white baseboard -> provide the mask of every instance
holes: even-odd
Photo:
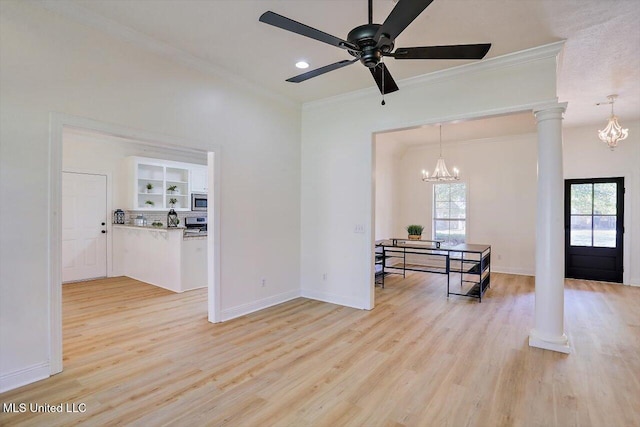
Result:
[[[354,308],[359,309],[365,309],[365,304],[361,300],[353,298],[335,294],[315,290],[305,289],[301,289],[301,296],[307,298],[335,304]]]
[[[531,276],[535,276],[535,272],[524,269],[520,269],[504,268],[497,266],[492,265],[491,270],[492,272],[518,275]],[[623,284],[635,287],[640,287],[640,278],[631,278],[629,283],[625,283]]]
[[[260,300],[221,310],[221,320],[226,321],[257,311],[276,305],[289,301],[296,298],[300,297],[300,293],[298,289],[274,295]]]
[[[163,289],[176,293],[181,293],[182,291],[162,285],[161,285],[157,283],[152,283],[147,280],[131,275],[123,275],[123,277],[125,277],[133,279],[143,283],[146,284],[150,285]]]
[[[535,271],[527,269],[517,268],[511,268],[491,265],[491,272],[509,274],[528,276],[535,276]]]
[[[0,393],[11,390],[49,377],[50,375],[50,367],[48,362],[44,362],[12,372],[0,375]]]

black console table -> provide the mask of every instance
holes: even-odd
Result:
[[[402,274],[405,278],[406,270],[447,275],[447,295],[458,295],[475,298],[481,302],[483,295],[490,286],[490,271],[491,245],[469,244],[463,244],[448,246],[439,241],[425,240],[388,239],[376,241],[376,278],[380,278],[383,289],[385,274]],[[457,285],[450,285],[450,273],[456,273],[460,275],[459,290]]]

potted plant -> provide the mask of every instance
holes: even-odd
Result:
[[[170,185],[167,189],[167,191],[171,194],[172,194],[177,191],[177,185]]]
[[[146,188],[147,189],[147,193],[151,193],[153,188],[153,184],[149,183],[147,183]]]
[[[421,238],[422,233],[425,227],[421,225],[417,225],[413,224],[414,225],[408,225],[406,228],[408,235],[409,240],[420,240]]]
[[[169,204],[171,208],[172,210],[177,202],[177,199],[175,198],[170,198],[169,200]]]
[[[148,201],[145,201],[145,204],[150,206],[154,206],[156,204],[152,201],[150,200],[146,200]]]

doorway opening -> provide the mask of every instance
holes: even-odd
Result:
[[[77,174],[107,175],[106,221],[99,221],[108,237],[113,231],[113,212],[121,197],[112,197],[116,181],[122,179],[123,174],[120,168],[100,168],[109,162],[116,163],[116,157],[123,154],[162,157],[166,154],[184,156],[176,161],[187,161],[194,158],[208,171],[208,209],[197,214],[208,218],[208,233],[205,239],[206,254],[205,259],[208,322],[220,322],[220,292],[219,288],[220,272],[220,221],[219,208],[220,198],[219,181],[220,167],[219,148],[215,145],[207,144],[205,149],[194,148],[203,145],[178,138],[116,126],[80,117],[51,113],[50,162],[49,242],[50,296],[50,371],[52,375],[62,371],[62,306],[63,234],[63,171]],[[104,147],[114,148],[113,144],[121,144],[117,149],[107,149],[99,153],[86,143],[73,152],[72,159],[65,158],[65,141],[70,134],[104,139],[101,143]],[[113,269],[113,247],[107,244],[107,278],[116,275]],[[129,150],[140,150],[134,154]],[[167,197],[168,202],[175,197]],[[165,221],[168,215],[164,212]]]
[[[570,278],[601,281],[622,283],[624,270],[623,257],[624,213],[624,177],[611,178],[565,179],[565,277]]]
[[[535,267],[534,257],[529,255],[535,251],[535,223],[536,199],[530,195],[537,193],[537,174],[536,153],[537,129],[535,119],[530,111],[516,112],[500,115],[475,117],[462,120],[438,122],[417,127],[374,134],[374,242],[383,242],[389,239],[403,240],[408,238],[406,227],[411,224],[424,226],[422,238],[452,246],[463,242],[491,246],[491,272],[533,275]],[[450,172],[455,167],[459,169],[459,179],[448,184],[423,181],[421,171],[426,170],[432,173],[440,156],[445,159]],[[381,249],[377,247],[374,283],[381,284],[385,269]],[[432,258],[421,261],[426,264],[434,262]],[[434,244],[426,242],[419,245]]]

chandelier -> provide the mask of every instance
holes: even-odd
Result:
[[[422,180],[428,182],[446,181],[450,181],[459,180],[459,173],[458,169],[454,167],[453,170],[454,174],[452,176],[449,172],[447,168],[443,157],[442,156],[442,127],[440,124],[439,128],[440,134],[440,155],[438,160],[436,164],[435,170],[432,176],[429,176],[429,172],[426,170],[422,170]]]
[[[598,135],[601,141],[605,142],[613,152],[619,141],[622,141],[628,137],[628,129],[624,129],[619,125],[618,120],[614,113],[613,105],[618,95],[608,95],[608,103],[601,103],[596,105],[611,104],[611,114],[607,126],[602,130],[598,130]]]

